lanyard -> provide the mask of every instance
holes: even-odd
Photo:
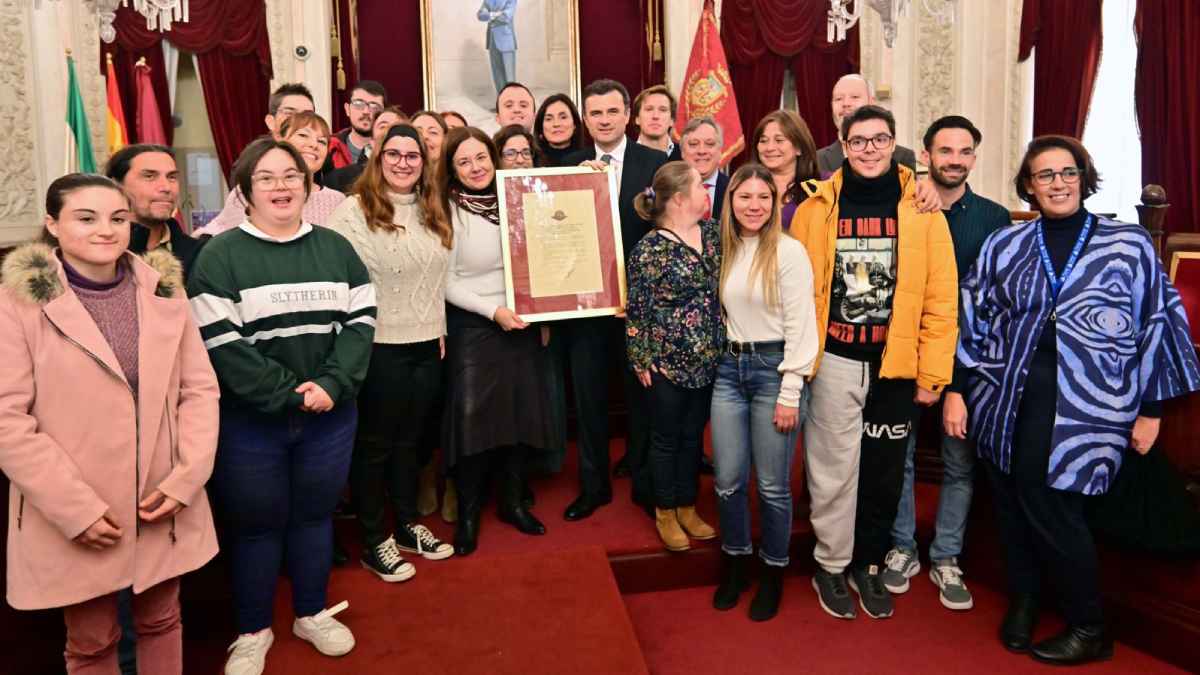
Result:
[[[1094,216],[1089,215],[1083,226],[1060,276],[1056,274],[1045,243],[1044,234],[1044,226],[1042,222],[1038,221],[1036,233],[1040,256],[1051,287],[1053,301],[1056,305],[1059,292],[1075,266],[1092,227]],[[1050,317],[1051,321],[1056,321],[1056,306]]]

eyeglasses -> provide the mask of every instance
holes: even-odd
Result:
[[[895,138],[889,134],[882,133],[870,138],[859,136],[850,137],[846,142],[849,149],[856,152],[860,152],[865,150],[869,144],[874,148],[878,150],[884,150],[891,146]]]
[[[361,111],[361,110],[368,109],[375,113],[381,111],[384,107],[380,104],[375,102],[369,102],[362,99],[356,99],[351,99],[350,104],[353,109]]]
[[[270,174],[257,174],[252,177],[252,183],[254,188],[264,191],[275,189],[281,186],[288,189],[293,189],[303,186],[305,178],[303,174],[295,173],[290,173],[282,176],[278,176]]]
[[[1083,171],[1076,167],[1068,167],[1059,171],[1045,170],[1032,175],[1032,180],[1039,185],[1046,186],[1051,185],[1054,181],[1056,176],[1061,176],[1063,182],[1067,184],[1073,184],[1078,182]]]
[[[403,153],[397,150],[391,149],[387,149],[382,152],[382,159],[391,164],[403,163],[412,166],[420,164],[422,160],[421,154],[416,152]]]
[[[532,153],[530,149],[526,148],[521,150],[513,149],[507,149],[502,152],[502,155],[505,160],[512,161],[518,158],[525,159],[532,159]]]

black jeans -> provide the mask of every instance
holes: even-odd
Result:
[[[612,489],[609,468],[609,398],[610,378],[615,362],[619,326],[611,317],[566,320],[555,326],[555,339],[561,339],[571,374],[571,382],[578,422],[579,481],[581,494],[594,498],[611,498]]]
[[[653,413],[649,391],[641,385],[626,359],[622,358],[621,363],[624,391],[626,400],[628,433],[626,443],[626,460],[631,476],[631,497],[634,502],[640,504],[654,504],[653,478],[650,463],[650,420]]]
[[[863,410],[863,434],[861,444],[853,558],[852,566],[881,565],[892,543],[891,531],[896,516],[903,485],[908,439],[918,406],[914,403],[915,385],[914,380],[878,378],[878,366],[873,364],[870,385]]]
[[[651,412],[649,467],[652,476],[655,507],[667,509],[694,505],[698,489],[700,460],[703,447],[703,435],[711,400],[712,385],[694,389],[677,386],[658,373],[652,373],[652,384],[648,391]]]
[[[376,344],[373,348],[369,369],[359,394],[359,424],[351,468],[351,490],[365,546],[373,547],[387,539],[385,507],[389,495],[393,504],[397,525],[418,522],[417,495],[420,469],[429,461],[430,447],[420,440],[442,392],[441,375],[442,371],[437,340],[411,344]]]

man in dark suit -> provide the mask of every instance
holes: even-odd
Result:
[[[166,248],[180,261],[186,281],[196,257],[208,238],[195,239],[185,232],[173,216],[178,208],[179,188],[179,173],[172,150],[166,146],[150,144],[136,144],[124,147],[111,156],[105,168],[107,176],[122,185],[130,200],[134,223],[131,229],[129,249],[133,253],[142,254],[157,248]]]
[[[849,74],[840,78],[834,86],[831,97],[831,106],[835,128],[841,129],[843,119],[862,106],[876,103],[871,85],[861,74]],[[836,138],[831,144],[819,149],[817,153],[818,169],[822,179],[826,178],[840,168],[845,158],[840,140]],[[916,171],[916,157],[913,150],[897,144],[895,147],[894,160]]]
[[[566,352],[571,371],[579,423],[580,496],[567,507],[564,516],[568,521],[589,517],[599,507],[612,501],[612,490],[609,470],[608,387],[613,362],[619,362],[624,375],[628,414],[627,450],[633,475],[633,496],[635,501],[644,505],[650,504],[649,473],[645,465],[649,438],[649,429],[643,390],[629,368],[624,355],[624,320],[601,317],[560,322],[554,335],[566,341]],[[583,91],[583,117],[594,145],[568,156],[564,164],[583,164],[614,171],[619,185],[618,206],[624,254],[627,261],[634,246],[650,229],[653,224],[640,218],[633,208],[634,197],[651,185],[655,173],[667,160],[666,154],[630,141],[624,133],[630,117],[630,97],[624,86],[613,80],[602,79],[589,84]]]
[[[699,172],[709,194],[710,206],[710,217],[719,219],[730,177],[719,170],[723,141],[723,133],[719,124],[711,117],[705,116],[690,119],[682,131],[679,145],[682,159]]]

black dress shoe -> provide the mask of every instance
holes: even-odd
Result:
[[[714,475],[715,469],[712,459],[708,456],[702,454],[699,470],[700,473],[706,475]]]
[[[1031,654],[1036,660],[1057,665],[1076,665],[1091,662],[1111,659],[1113,654],[1113,645],[1111,640],[1106,637],[1103,625],[1071,626],[1060,633],[1032,647]]]
[[[505,508],[501,507],[498,512],[499,519],[514,526],[517,530],[525,534],[538,536],[545,534],[546,529],[540,521],[522,505],[518,504],[514,507]]]
[[[594,497],[586,495],[581,495],[568,506],[564,513],[564,519],[568,521],[577,521],[591,516],[598,507],[611,503],[612,499],[611,494],[606,496]]]
[[[618,478],[623,478],[631,476],[631,469],[628,460],[628,455],[626,454],[619,459],[614,466],[612,472],[613,477]]]
[[[1039,608],[1036,596],[1029,594],[1015,594],[1010,599],[1010,603],[999,632],[999,638],[1004,647],[1010,651],[1020,653],[1028,651],[1030,647],[1033,632],[1037,621]]]

